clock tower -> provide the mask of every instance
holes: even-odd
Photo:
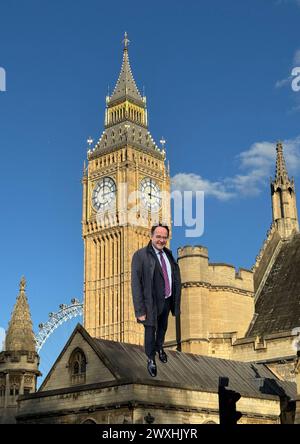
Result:
[[[83,208],[82,225],[84,245],[84,326],[91,336],[111,340],[143,345],[144,328],[136,322],[131,295],[131,261],[133,253],[138,249],[147,245],[149,241],[150,228],[154,223],[161,222],[171,225],[170,210],[170,177],[165,165],[165,152],[156,145],[148,129],[146,98],[141,95],[134,80],[129,61],[128,50],[129,41],[125,32],[121,71],[112,95],[106,97],[105,124],[104,130],[96,145],[89,139],[88,164],[83,173]]]

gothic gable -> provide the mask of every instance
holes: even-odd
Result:
[[[112,371],[106,366],[110,363],[104,363],[105,359],[93,345],[93,341],[78,323],[78,325],[75,330],[38,391],[46,391],[59,389],[69,387],[86,385],[112,381],[116,379]]]

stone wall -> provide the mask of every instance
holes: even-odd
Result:
[[[17,418],[19,423],[81,423],[87,420],[94,421],[98,423],[146,423],[145,417],[149,414],[154,418],[154,424],[200,424],[212,421],[218,424],[218,394],[166,387],[147,385],[132,384],[126,385],[107,387],[100,389],[75,391],[63,394],[60,391],[36,394],[29,398],[23,397],[20,402],[20,407]],[[280,403],[277,399],[243,398],[238,401],[238,408],[243,414],[240,423],[279,423]]]
[[[182,352],[209,354],[208,338],[210,333],[235,333],[239,338],[244,336],[253,317],[254,311],[254,300],[253,273],[248,270],[240,269],[237,273],[233,265],[209,263],[207,248],[200,246],[178,248],[178,262],[180,267],[182,282],[181,321],[181,340]],[[172,320],[166,338],[167,345],[173,343],[175,338],[174,322]]]

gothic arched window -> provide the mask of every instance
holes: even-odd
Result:
[[[81,423],[84,424],[97,424],[95,420],[91,418],[89,418],[85,420]]]
[[[18,384],[12,384],[10,387],[10,396],[11,396],[15,397],[19,395],[19,388]]]
[[[85,355],[81,349],[77,348],[72,352],[72,353],[69,360],[69,369],[72,383],[80,383],[85,382],[86,376],[86,367],[87,363]]]

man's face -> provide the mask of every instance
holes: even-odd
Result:
[[[162,227],[156,227],[154,232],[152,236],[151,237],[152,244],[155,248],[159,250],[163,250],[167,242],[168,238],[168,232],[166,228]]]

